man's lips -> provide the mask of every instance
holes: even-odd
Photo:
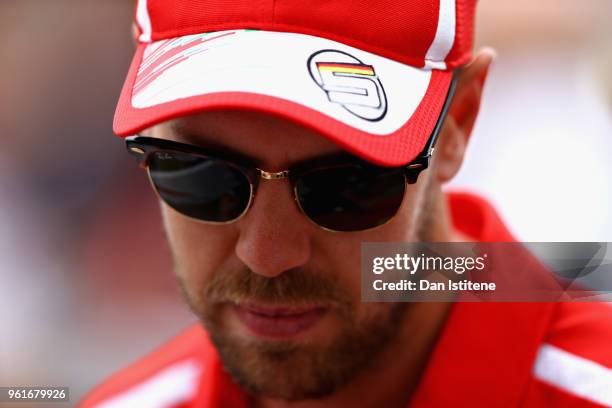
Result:
[[[326,308],[313,306],[309,307],[266,307],[248,304],[243,304],[239,305],[234,305],[233,309],[240,321],[253,333],[262,337],[281,338],[294,336],[312,327],[322,318],[326,311]]]

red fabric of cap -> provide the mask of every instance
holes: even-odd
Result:
[[[287,0],[263,1],[139,0],[135,8],[139,44],[122,91],[115,115],[114,132],[121,136],[131,135],[163,121],[208,110],[231,109],[252,110],[283,117],[315,130],[347,150],[379,165],[400,166],[410,162],[422,151],[438,120],[449,89],[453,68],[462,65],[471,58],[475,0],[410,0],[371,2],[342,0],[301,3]]]
[[[178,37],[191,34],[240,28],[250,28],[270,31],[293,32],[319,36],[340,42],[417,67],[425,65],[425,55],[433,41],[439,24],[440,4],[449,3],[455,10],[455,41],[445,61],[448,68],[455,68],[468,62],[471,56],[476,0],[383,0],[375,1],[353,0],[316,0],[307,2],[291,0],[141,0],[139,6],[146,5],[150,21],[150,29],[144,29],[139,23],[140,33],[147,32],[139,41],[145,42]]]

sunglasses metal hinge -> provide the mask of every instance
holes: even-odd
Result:
[[[420,160],[422,162],[419,162],[407,165],[406,168],[411,169],[416,169],[424,167],[427,167],[429,161],[433,155],[434,149],[433,147],[428,150],[428,151],[427,155],[421,157]]]
[[[269,172],[259,169],[258,169],[260,173],[261,178],[268,180],[274,180],[288,178],[289,174],[289,171],[287,170],[282,171],[278,172]]]
[[[145,150],[141,148],[137,147],[130,147],[129,150],[134,153],[139,154],[144,154],[145,152]]]

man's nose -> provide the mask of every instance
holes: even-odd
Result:
[[[236,247],[236,254],[253,272],[266,277],[275,277],[288,270],[305,265],[309,261],[311,248],[309,230],[313,227],[300,211],[294,199],[293,192],[287,179],[269,180],[261,179],[251,207],[247,213],[239,222],[240,235]]]

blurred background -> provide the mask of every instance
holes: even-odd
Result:
[[[122,141],[111,134],[113,110],[132,54],[131,29],[132,2],[127,0],[1,0],[0,5],[0,247],[0,385],[54,385],[71,387],[71,406],[104,377],[151,350],[194,321],[180,297],[173,278],[155,198],[144,176],[124,151]],[[484,103],[463,170],[448,188],[477,191],[493,202],[517,237],[524,241],[612,241],[612,26],[612,3],[608,0],[513,0],[480,1],[477,28],[477,44],[492,46],[500,53],[486,87]]]

